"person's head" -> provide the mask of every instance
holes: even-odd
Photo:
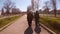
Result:
[[[35,12],[38,13],[38,11]]]

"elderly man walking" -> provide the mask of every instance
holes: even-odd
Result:
[[[27,19],[29,27],[31,27],[32,22],[33,18],[33,14],[31,10],[27,10]]]

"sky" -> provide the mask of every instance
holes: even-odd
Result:
[[[11,1],[15,2],[16,7],[23,11],[26,11],[28,6],[31,5],[31,0],[13,0]],[[50,0],[41,0],[40,5],[39,9],[40,7],[41,9],[44,5],[44,3],[42,2],[48,1]],[[3,6],[3,2],[4,4],[5,0],[0,0],[0,11]],[[60,9],[60,2],[58,0],[57,3],[57,9]]]

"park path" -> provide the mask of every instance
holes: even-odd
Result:
[[[27,18],[26,20],[26,15],[25,15],[21,17],[12,24],[2,31],[1,30],[0,34],[24,34],[25,31],[28,27]],[[41,27],[41,31],[40,34],[49,34],[46,30]],[[33,20],[32,29],[34,30],[35,26],[34,22]],[[35,31],[33,31],[33,34],[36,34]]]

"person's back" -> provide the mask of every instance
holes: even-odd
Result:
[[[32,20],[33,18],[33,13],[29,11],[28,13],[27,11],[27,18],[28,20]]]
[[[28,24],[30,27],[33,19],[33,13],[31,11],[27,11],[27,18]]]
[[[36,27],[39,23],[39,14],[37,10],[34,16],[35,17],[35,21]]]
[[[39,20],[39,15],[38,11],[36,11],[35,16],[35,20]]]

